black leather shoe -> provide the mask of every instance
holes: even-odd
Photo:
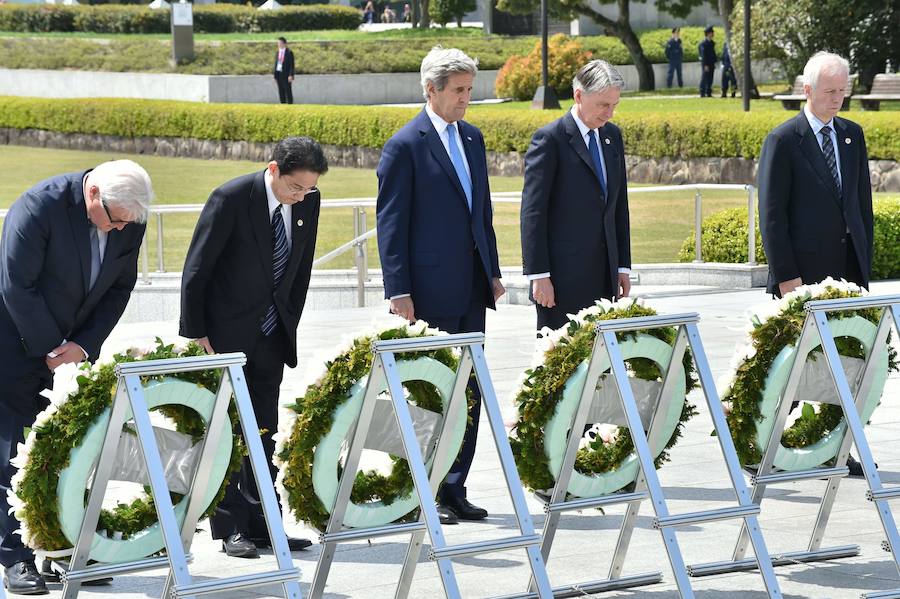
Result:
[[[859,478],[863,478],[864,474],[862,468],[861,463],[855,459],[852,455],[848,455],[847,464],[849,471],[849,477]],[[877,462],[875,465],[876,469],[878,468]]]
[[[291,552],[304,550],[312,545],[312,541],[302,538],[287,537],[288,545]],[[271,548],[271,543],[268,537],[263,537],[257,538],[255,537],[250,540],[259,548]]]
[[[443,506],[439,504],[435,506],[438,513],[441,525],[453,525],[458,524],[458,519],[454,512]]]
[[[442,500],[442,505],[455,514],[458,519],[463,520],[482,520],[488,516],[487,511],[470,503],[466,498],[460,497]]]
[[[236,533],[231,535],[223,541],[223,549],[229,557],[248,558],[258,558],[259,556],[255,543],[247,537],[241,533]]]
[[[34,560],[25,561],[19,562],[9,567],[5,568],[4,579],[4,586],[9,593],[25,595],[33,595],[46,594],[49,592],[44,579],[37,570]]]
[[[69,570],[70,566],[70,562],[65,560],[52,560],[46,558],[43,559],[40,573],[46,582],[51,582],[56,583],[61,582],[61,573]],[[112,576],[99,579],[82,581],[82,586],[102,586],[112,584]],[[90,559],[87,564],[89,566],[98,563]]]

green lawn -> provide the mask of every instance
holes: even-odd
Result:
[[[262,164],[238,161],[217,161],[149,156],[126,156],[114,153],[43,149],[14,146],[0,146],[0,161],[4,166],[5,177],[0,178],[0,208],[6,208],[25,190],[35,183],[52,175],[90,167],[108,159],[129,157],[143,165],[151,175],[159,204],[203,203],[213,188],[231,178],[261,168]],[[637,263],[673,262],[681,245],[693,228],[694,191],[684,191],[632,194],[630,199],[633,261]],[[337,199],[375,197],[378,183],[373,169],[332,168],[319,182],[325,201]],[[502,266],[517,266],[521,264],[518,204],[495,204],[494,220]],[[166,271],[180,271],[197,215],[167,215],[164,222]],[[323,209],[316,255],[320,256],[350,239],[353,233],[352,210],[347,208]],[[727,208],[746,205],[746,193],[727,191],[707,191],[703,193],[703,215]],[[520,177],[491,177],[493,191],[519,191],[523,185]],[[154,216],[148,227],[151,268],[156,266],[156,220]],[[328,268],[349,268],[352,264],[352,255],[348,253],[329,264]],[[378,266],[377,247],[373,239],[369,244],[371,266]],[[374,208],[368,211],[368,226],[374,226]],[[885,198],[890,194],[875,194]]]

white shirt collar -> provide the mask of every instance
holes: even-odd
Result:
[[[268,210],[267,212],[270,218],[276,208],[281,207],[285,206],[279,202],[275,196],[271,186],[272,178],[271,174],[267,169],[264,175],[264,181],[268,205]]]
[[[442,139],[444,132],[450,124],[435,112],[432,109],[428,103],[426,103],[425,110],[435,129]]]
[[[804,113],[815,135],[818,137],[822,128],[828,125],[831,129],[832,133],[836,135],[836,131],[833,118],[827,123],[823,123],[811,110],[807,101],[804,106]]]
[[[573,105],[570,112],[580,132],[583,139],[586,139],[588,134],[591,130],[579,117],[576,109],[576,105]],[[599,141],[599,131],[597,135]]]

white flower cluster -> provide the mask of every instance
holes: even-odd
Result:
[[[305,390],[310,386],[320,386],[328,372],[326,365],[338,357],[350,351],[358,341],[366,339],[377,339],[385,332],[404,327],[410,337],[425,335],[430,336],[448,335],[443,331],[430,327],[426,321],[419,320],[411,324],[399,316],[391,316],[388,321],[373,322],[369,327],[353,336],[345,335],[337,346],[329,351],[320,352],[310,360],[305,382],[301,388]],[[282,410],[279,419],[278,431],[273,435],[275,446],[273,463],[278,470],[274,483],[281,502],[283,511],[289,512],[288,493],[284,485],[284,479],[286,472],[286,463],[279,458],[289,440],[297,419],[297,414],[291,410]]]
[[[779,300],[766,302],[752,307],[747,311],[748,323],[745,333],[745,338],[743,342],[737,343],[727,372],[716,382],[721,397],[727,395],[734,383],[739,368],[747,361],[756,355],[757,349],[753,344],[751,335],[753,331],[763,325],[771,319],[780,315],[786,311],[791,303],[798,299],[809,300],[825,293],[830,289],[867,296],[867,291],[854,283],[842,279],[838,280],[829,277],[819,283],[799,286],[793,291],[786,294]]]

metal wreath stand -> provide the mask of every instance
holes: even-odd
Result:
[[[860,546],[853,544],[822,549],[821,545],[841,479],[849,474],[846,464],[852,442],[857,447],[860,462],[868,487],[866,498],[875,504],[886,539],[882,544],[883,549],[891,553],[896,566],[900,572],[900,535],[887,500],[900,497],[900,487],[883,488],[867,439],[859,412],[871,390],[877,362],[888,351],[887,340],[892,322],[900,335],[900,295],[810,301],[805,304],[806,316],[786,387],[778,402],[774,425],[756,476],[752,477],[754,503],[759,504],[763,499],[766,487],[771,484],[827,478],[827,485],[819,505],[818,515],[806,550],[786,552],[775,556],[772,561],[776,566],[849,557],[859,554]],[[846,425],[833,467],[822,467],[786,472],[777,471],[774,463],[791,405],[796,396],[808,353],[821,345],[833,387],[829,390],[837,395],[837,403],[842,409]],[[828,317],[828,313],[859,310],[868,308],[882,310],[872,348],[855,380],[854,393],[838,354]],[[746,525],[741,531],[731,560],[689,566],[692,577],[755,569],[756,563],[745,558],[747,547]],[[861,596],[868,599],[900,598],[900,589],[865,593]]]
[[[117,384],[109,421],[90,489],[84,517],[70,563],[71,569],[61,574],[63,582],[63,599],[76,599],[84,581],[168,566],[170,570],[161,597],[177,599],[272,584],[281,584],[285,599],[301,599],[298,568],[293,565],[272,480],[265,456],[242,368],[247,361],[243,352],[216,355],[123,363],[116,366]],[[141,377],[222,368],[222,376],[190,488],[199,490],[207,487],[215,451],[222,434],[232,434],[227,409],[233,396],[246,443],[278,569],[273,571],[195,582],[187,567],[196,525],[203,512],[202,493],[190,492],[184,518],[180,526],[176,518],[142,386]],[[120,435],[129,416],[133,417],[136,433],[147,469],[159,523],[165,540],[165,556],[128,562],[87,567],[92,539],[96,529],[103,499],[114,464]]]

